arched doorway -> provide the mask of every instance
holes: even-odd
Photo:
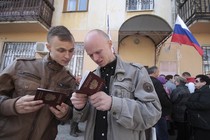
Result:
[[[127,61],[132,62],[140,63],[146,66],[148,66],[155,65],[156,61],[156,51],[159,45],[167,39],[170,34],[171,34],[172,30],[169,24],[163,19],[158,16],[145,14],[146,15],[140,15],[132,17],[124,22],[120,28],[119,30],[118,43],[119,44],[118,48],[118,52],[123,59]]]

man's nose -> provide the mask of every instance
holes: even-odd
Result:
[[[71,57],[71,53],[68,51],[66,51],[65,54],[65,58],[70,58]]]
[[[93,54],[93,60],[96,61],[97,61],[99,57],[98,56],[97,54]]]

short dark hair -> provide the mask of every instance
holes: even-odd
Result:
[[[183,71],[182,76],[187,76],[191,77],[191,74],[188,72],[184,72]]]
[[[174,77],[179,76],[179,74],[175,74]]]
[[[167,80],[173,79],[173,75],[166,75],[165,79],[166,77],[166,81]]]
[[[158,69],[158,67],[156,66],[151,66],[153,67],[149,67],[148,70],[147,68],[148,74],[152,74],[156,72]]]
[[[200,74],[195,77],[198,78],[199,78],[201,82],[206,82],[206,85],[210,85],[210,78],[208,76],[201,74]]]
[[[49,43],[52,37],[56,36],[58,37],[60,41],[65,41],[74,43],[74,38],[70,31],[64,26],[54,26],[50,28],[47,35],[47,39],[48,43]]]

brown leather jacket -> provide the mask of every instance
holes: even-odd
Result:
[[[36,112],[25,114],[18,114],[15,109],[14,105],[18,98],[27,94],[29,95],[33,95],[36,93],[36,89],[39,87],[62,92],[69,95],[69,97],[75,88],[75,79],[65,68],[54,61],[50,59],[49,55],[48,55],[42,59],[21,59],[17,60],[11,65],[4,70],[0,75],[0,139],[3,140],[52,140],[56,138],[57,132],[57,127],[58,121],[54,115],[50,112],[49,108],[50,107],[46,105],[38,111]],[[69,119],[72,114],[72,107],[70,106],[69,112],[62,120]]]

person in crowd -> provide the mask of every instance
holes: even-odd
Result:
[[[103,90],[95,93],[92,95],[87,97],[87,94],[73,93],[71,99],[72,103],[74,106],[74,114],[73,118],[78,121],[83,121],[87,120],[84,139],[89,140],[145,140],[145,130],[153,126],[159,119],[161,115],[161,106],[157,95],[145,67],[141,65],[131,63],[127,63],[121,60],[119,56],[112,52],[112,42],[107,34],[103,31],[98,29],[94,29],[87,33],[84,43],[84,48],[87,53],[90,57],[99,67],[93,72],[105,80],[105,86]]]
[[[174,74],[174,80],[175,78],[176,77],[181,75],[178,74]]]
[[[174,80],[172,75],[166,75],[166,79],[167,81],[165,85],[166,89],[167,88],[169,92],[169,97],[172,92],[176,87],[175,83],[174,85]]]
[[[74,39],[71,33],[66,27],[62,26],[55,26],[49,29],[47,36],[47,43],[46,45],[49,51],[49,52],[44,58],[40,59],[18,59],[14,61],[14,63],[9,66],[0,73],[0,140],[55,140],[57,133],[57,126],[60,120],[66,120],[71,118],[72,114],[73,106],[66,103],[70,103],[70,95],[75,89],[76,84],[75,79],[65,67],[67,66],[73,55],[74,51]],[[43,88],[55,91],[61,92],[69,96],[69,100],[67,97],[65,104],[63,101],[60,105],[50,106],[43,103],[43,100],[34,100],[37,88]]]
[[[157,66],[151,66],[153,67],[149,67],[147,70],[153,83],[155,89],[159,98],[162,108],[162,114],[161,118],[160,118],[155,126],[156,130],[157,138],[159,140],[168,140],[168,132],[166,116],[170,115],[172,110],[172,105],[168,96],[163,86],[159,80],[157,78],[159,74],[159,70]]]
[[[190,124],[192,128],[192,140],[209,140],[210,136],[210,90],[209,86],[210,84],[210,80],[207,75],[200,74],[196,76],[195,81],[195,85],[196,89],[194,93],[190,95],[190,97],[187,102],[186,104],[187,108],[187,117]]]
[[[166,75],[166,79],[167,81],[165,85],[164,86],[167,90],[168,92],[167,93],[170,99],[170,95],[172,92],[176,87],[175,83],[174,85],[174,80],[177,76],[178,77],[180,76],[177,74],[173,75],[175,76],[170,75]],[[175,128],[174,123],[170,115],[168,116],[167,117],[168,131],[169,135],[175,135]]]
[[[160,76],[157,77],[157,78],[161,83],[162,84],[164,85],[167,81],[166,81],[165,77],[160,75]]]
[[[194,85],[195,78],[190,76],[192,75],[188,72],[183,72],[182,74],[182,78],[183,77],[188,80],[187,81],[186,85],[188,88],[190,92],[190,93],[194,93],[195,89],[195,83]]]
[[[167,94],[169,94],[169,90],[168,89],[165,85],[167,81],[168,80],[164,79],[166,78],[160,75],[156,78],[161,82],[161,83],[163,86]]]
[[[189,140],[189,126],[186,119],[185,114],[186,109],[186,105],[185,105],[190,95],[190,92],[187,86],[185,85],[187,81],[185,78],[181,77],[175,77],[174,81],[176,85],[176,87],[172,92],[170,96],[171,101],[173,105],[172,114],[172,118],[175,123],[177,130],[177,136],[176,140]]]

